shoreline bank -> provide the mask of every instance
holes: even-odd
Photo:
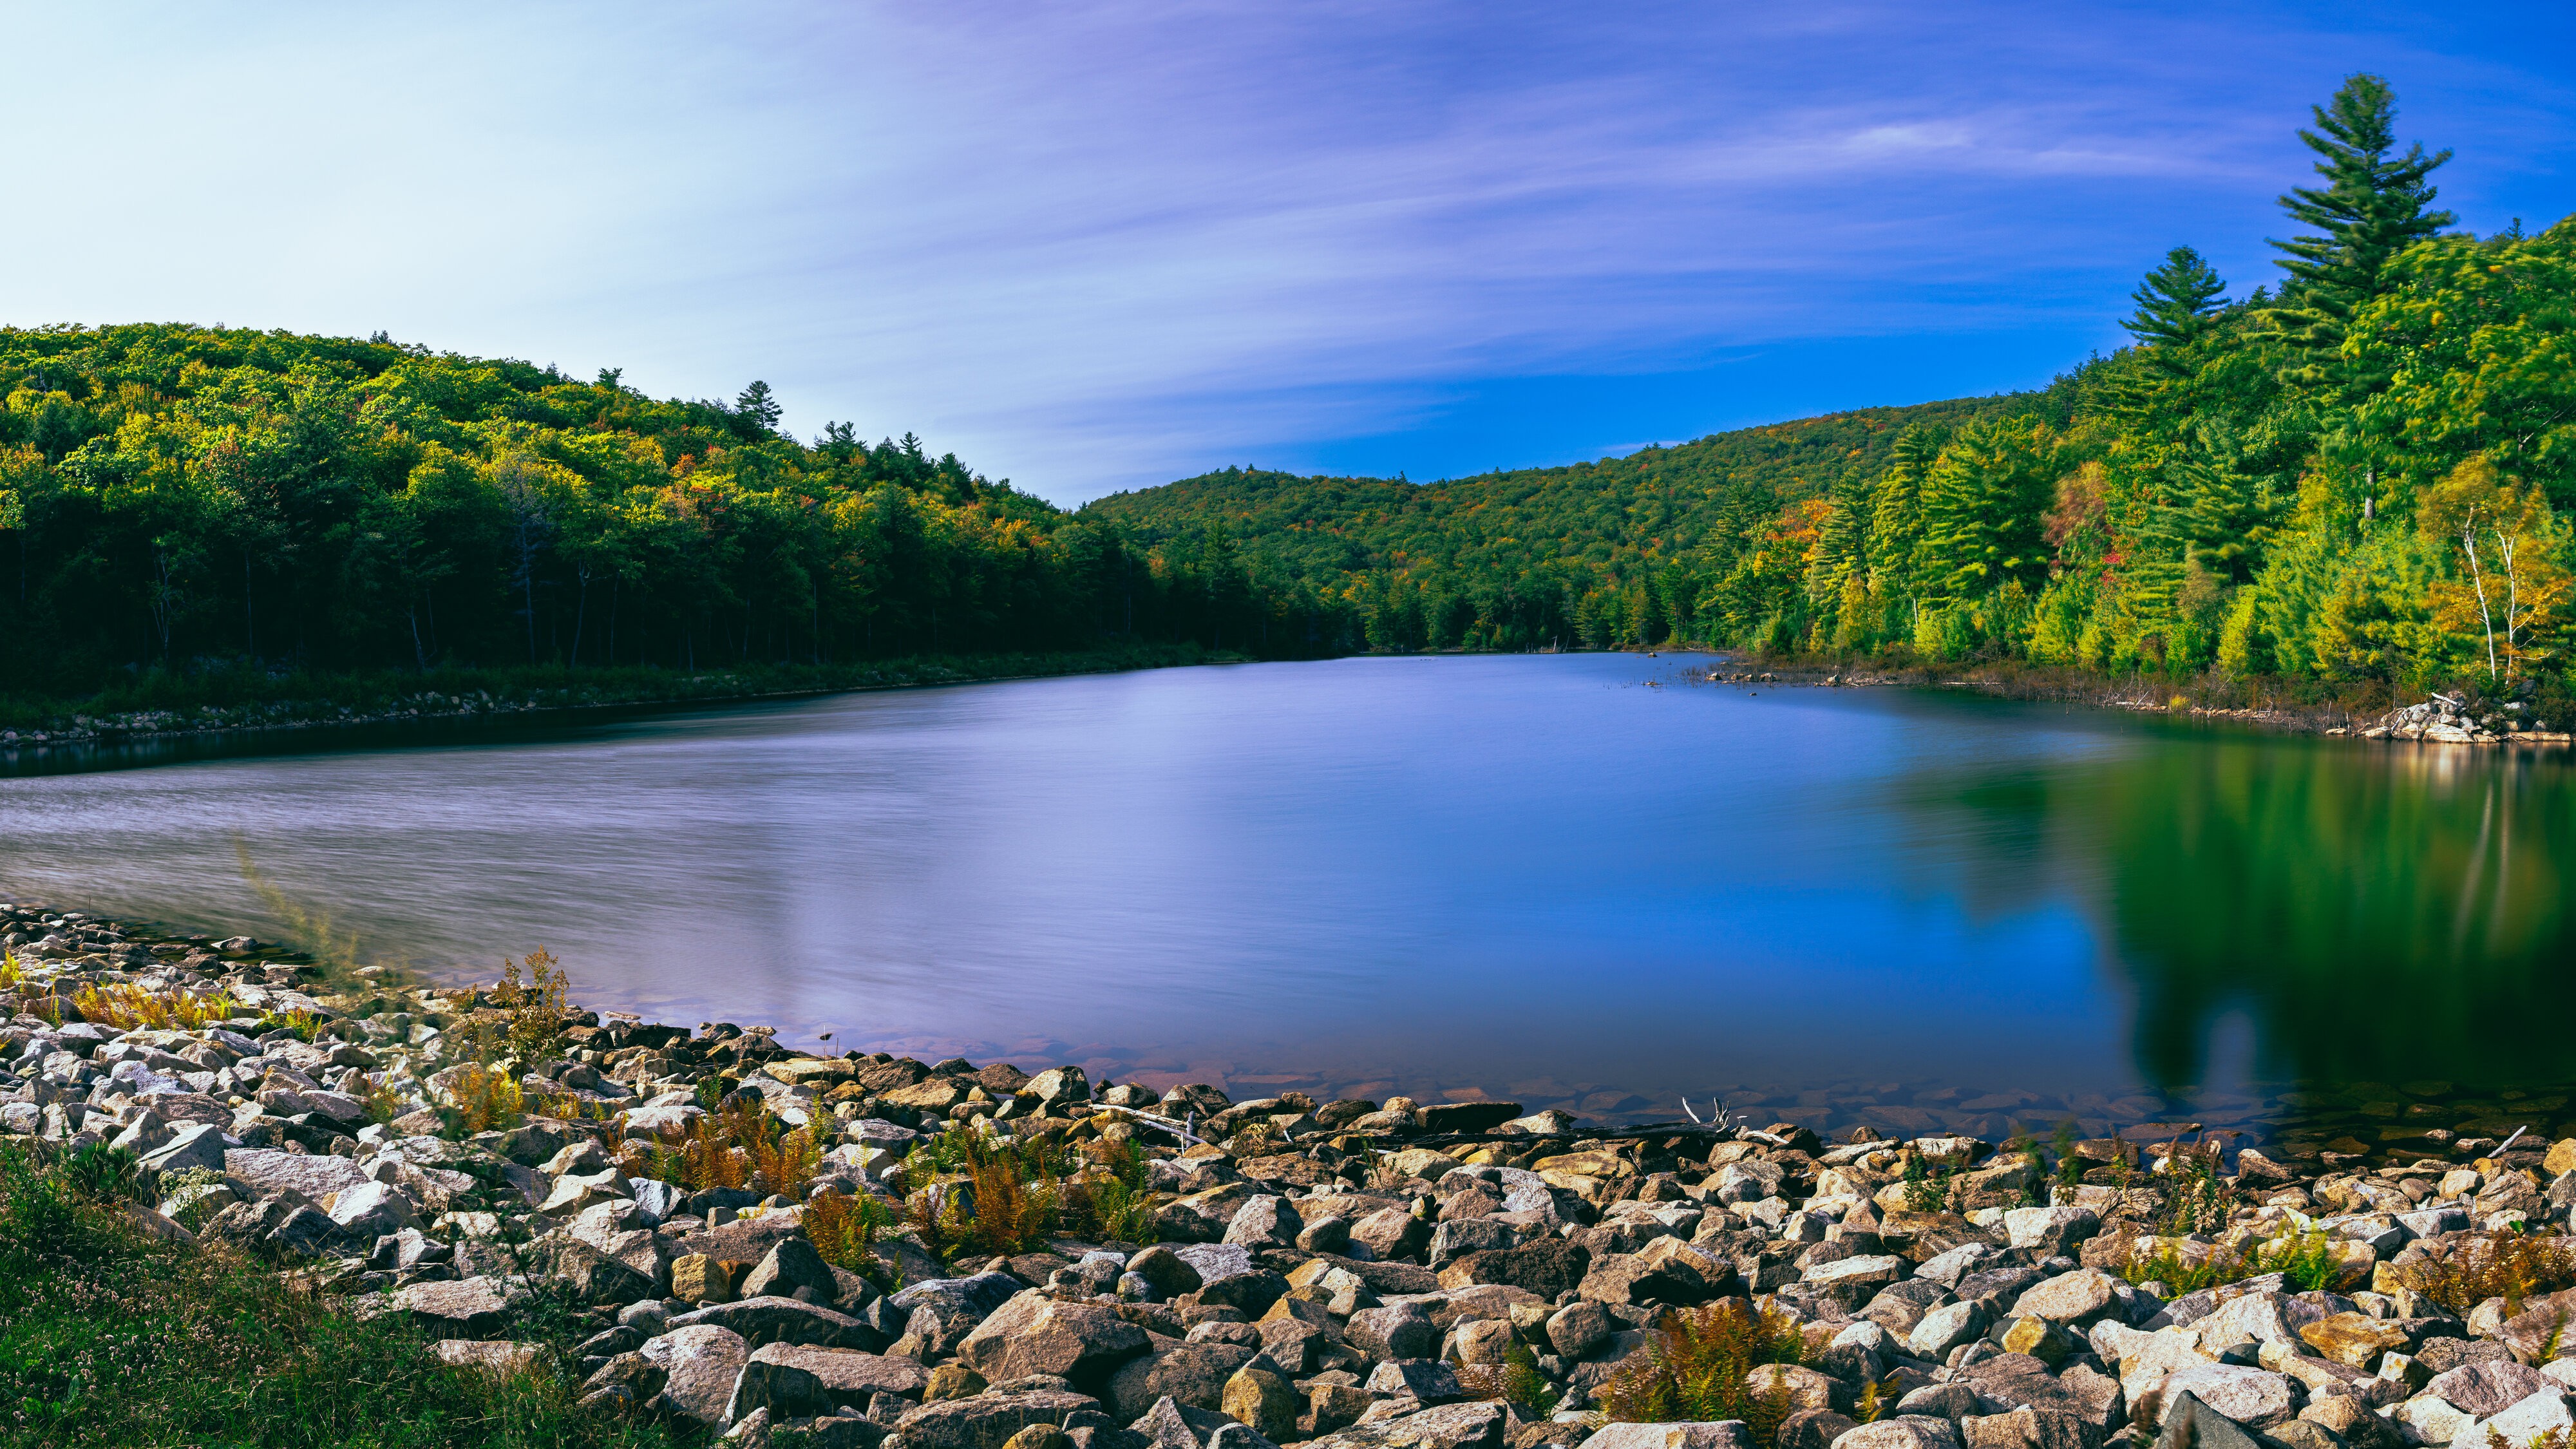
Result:
[[[1805,687],[1888,687],[1973,692],[1994,698],[2243,724],[2278,733],[2429,743],[2563,748],[2576,743],[2576,730],[2549,727],[2518,702],[2480,704],[2462,695],[2432,694],[2416,704],[2356,708],[2350,703],[2259,698],[2253,703],[2226,703],[2224,697],[2262,694],[2262,681],[2118,680],[2079,671],[2037,671],[2025,667],[1967,672],[1919,667],[1896,668],[1727,656],[1725,664],[1708,668],[1693,682],[1711,684],[1772,684]]]
[[[664,1025],[578,1007],[542,961],[487,985],[424,987],[231,939],[166,938],[97,917],[0,906],[9,949],[4,1189],[66,1194],[122,1269],[276,1275],[304,1303],[418,1356],[614,1422],[678,1427],[752,1449],[813,1442],[867,1449],[1574,1449],[1706,1444],[1711,1449],[1921,1449],[2078,1444],[2144,1449],[2206,1414],[2308,1448],[2457,1441],[2566,1413],[2558,1328],[2576,1307],[2576,1137],[2447,1135],[2403,1149],[2266,1148],[2177,1126],[2039,1141],[1859,1127],[1827,1137],[1765,1114],[1614,1127],[1507,1102],[1319,1101],[1298,1092],[1240,1101],[1211,1086],[1094,1082],[1080,1067],[790,1051],[762,1027]],[[1776,1404],[1735,1387],[1712,1403],[1677,1399],[1668,1316],[1685,1310],[1783,1334]],[[91,1443],[142,1439],[90,1415],[169,1413],[113,1386],[43,1405]],[[92,1263],[57,1251],[65,1324],[105,1300],[80,1290]],[[21,1336],[40,1373],[81,1345]],[[2520,1300],[2487,1292],[2509,1250]],[[226,1377],[260,1393],[258,1364]]]
[[[296,697],[128,708],[60,703],[15,705],[12,718],[42,717],[46,724],[0,726],[0,759],[49,751],[225,739],[251,741],[388,726],[499,721],[545,723],[678,708],[1171,667],[1247,662],[1248,657],[1190,647],[1122,651],[932,657],[847,666],[776,666],[687,674],[618,669],[556,682],[562,670],[438,670],[427,676],[367,676],[305,683],[283,680],[276,687]]]

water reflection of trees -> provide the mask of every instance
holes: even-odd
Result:
[[[2035,828],[2104,932],[2109,953],[2136,991],[2135,1047],[2141,1072],[2166,1086],[2196,1082],[2213,1023],[2239,1008],[2255,1019],[2264,1075],[2327,1082],[2446,1079],[2467,1083],[2520,1083],[2576,1077],[2567,1024],[2576,995],[2576,915],[2565,905],[2566,864],[2576,857],[2576,772],[2560,759],[2465,750],[2203,737],[2156,739],[2118,759],[2030,777],[1963,782],[1946,800],[1980,821],[1963,836],[1990,842],[2000,861],[1962,861],[1971,879],[2023,863]]]

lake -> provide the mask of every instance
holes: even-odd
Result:
[[[1037,1065],[1072,1060],[1121,1080],[1219,1082],[1240,1098],[1294,1086],[1336,1095],[1493,1096],[1602,1114],[1664,1116],[1718,1094],[1757,1119],[1907,1128],[2196,1121],[2392,1143],[2419,1129],[2565,1117],[2576,940],[2562,864],[2576,845],[2576,778],[2561,756],[2309,739],[1920,691],[1709,686],[1690,655],[1392,657],[1169,670],[865,694],[164,766],[0,779],[0,897],[268,936],[240,858],[384,956],[460,980],[542,944],[568,966],[579,1002],[683,1022],[775,1023],[783,1040]]]

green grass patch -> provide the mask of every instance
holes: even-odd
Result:
[[[677,1446],[704,1442],[694,1426],[579,1409],[566,1351],[586,1326],[568,1307],[540,1305],[521,1335],[548,1348],[540,1370],[507,1378],[440,1365],[422,1331],[396,1316],[360,1321],[348,1300],[303,1294],[268,1270],[228,1254],[156,1241],[22,1147],[0,1144],[0,1444],[15,1446],[276,1446],[281,1449],[421,1449],[427,1446],[525,1446],[529,1449]]]

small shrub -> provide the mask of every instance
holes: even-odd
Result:
[[[301,1008],[294,1008],[284,1013],[269,1012],[261,1015],[251,1035],[260,1036],[276,1031],[285,1031],[297,1039],[309,1043],[313,1041],[323,1025],[322,1019],[311,1012]]]
[[[507,1017],[505,1035],[511,1049],[524,1060],[533,1061],[557,1054],[568,1009],[568,979],[555,959],[541,947],[528,953],[524,981],[520,962],[505,958],[504,973],[492,996]]]
[[[1903,1178],[1905,1202],[1911,1211],[1928,1213],[1942,1210],[1950,1201],[1953,1178],[1952,1170],[1945,1164],[1936,1174],[1920,1152],[1907,1152]]]
[[[2077,1145],[2076,1128],[2071,1119],[2060,1123],[2053,1137],[2056,1186],[2071,1194],[2081,1185],[2084,1171],[2083,1160]]]
[[[1154,1241],[1154,1205],[1147,1187],[1151,1163],[1129,1143],[1102,1143],[1088,1152],[1099,1171],[1066,1183],[1061,1192],[1061,1213],[1066,1229],[1102,1241],[1146,1245]]]
[[[128,1030],[137,1028],[195,1030],[233,1018],[243,1008],[221,993],[198,995],[182,991],[156,992],[125,983],[83,987],[72,999],[84,1020]]]
[[[2576,1241],[2562,1236],[2541,1237],[2506,1231],[2491,1231],[2471,1236],[2455,1244],[2444,1258],[2416,1263],[2401,1271],[2407,1287],[2455,1313],[2465,1314],[2487,1298],[2505,1298],[2511,1311],[2519,1312],[2524,1299],[2576,1287]]]
[[[750,1146],[755,1190],[801,1200],[820,1169],[821,1150],[811,1131],[802,1127],[778,1133],[775,1137],[757,1141]]]
[[[875,1275],[881,1270],[873,1250],[878,1236],[893,1223],[893,1213],[887,1205],[873,1197],[828,1193],[813,1198],[806,1204],[801,1221],[806,1235],[812,1240],[819,1255],[829,1264],[866,1275]]]
[[[664,1145],[645,1146],[630,1139],[619,1158],[620,1170],[631,1178],[643,1178],[679,1186],[685,1186],[686,1162],[680,1147]]]
[[[1004,1255],[1027,1251],[1058,1218],[1064,1189],[1060,1179],[1065,1165],[1043,1138],[1024,1143],[997,1142],[961,1128],[919,1144],[906,1160],[907,1216],[923,1240],[952,1261],[957,1254]],[[956,1172],[933,1172],[943,1160],[957,1160],[964,1179],[939,1192],[931,1190],[935,1177],[956,1177]]]
[[[477,1064],[464,1067],[449,1090],[458,1129],[466,1135],[492,1130],[505,1130],[518,1126],[523,1119],[525,1107],[524,1094],[519,1082],[505,1071]]]
[[[1696,1312],[1667,1313],[1641,1362],[1623,1370],[1608,1384],[1601,1404],[1609,1419],[1622,1422],[1745,1421],[1761,1449],[1775,1449],[1778,1427],[1794,1406],[1786,1376],[1775,1374],[1758,1390],[1750,1380],[1755,1370],[1768,1366],[1801,1364],[1808,1356],[1808,1344],[1797,1321],[1788,1314],[1756,1311],[1739,1302],[1724,1302]]]
[[[2159,1221],[2159,1235],[2180,1236],[2197,1232],[2216,1233],[2228,1224],[2233,1195],[2218,1174],[2218,1153],[2214,1144],[2198,1144],[2186,1149],[2177,1142],[2167,1149],[2169,1193]]]

